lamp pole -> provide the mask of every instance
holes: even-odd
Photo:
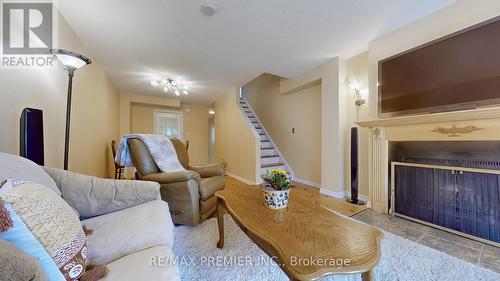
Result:
[[[71,119],[71,111],[72,89],[73,78],[75,70],[92,63],[90,59],[80,54],[73,52],[61,49],[50,49],[50,53],[52,53],[65,67],[65,69],[68,73],[68,81],[67,100],[66,117],[65,136],[64,159],[64,170],[68,170],[69,148],[70,131]]]
[[[64,160],[64,170],[68,170],[69,145],[70,129],[71,111],[72,89],[72,83],[75,69],[71,68],[67,68],[68,74],[68,80],[67,101],[66,118],[65,139]]]

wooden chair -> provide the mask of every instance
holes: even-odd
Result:
[[[116,158],[116,154],[118,149],[118,146],[115,140],[112,140],[111,145],[113,157],[113,161],[115,166],[115,176],[114,174],[115,179],[121,179],[124,172],[124,166],[119,165],[114,159]]]

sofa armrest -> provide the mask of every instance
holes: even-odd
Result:
[[[43,167],[46,172],[52,177],[60,189],[62,194],[62,198],[72,207],[77,210],[82,218],[87,218],[101,215],[138,205],[142,203],[161,199],[159,189],[160,187],[158,183],[152,182],[124,180],[116,180],[93,177],[53,168]]]
[[[201,178],[199,174],[193,171],[185,170],[184,171],[164,173],[154,173],[142,176],[142,180],[151,181],[153,181],[162,184],[167,184],[179,182],[186,182],[192,179],[199,181],[201,180]]]
[[[221,163],[203,164],[189,165],[188,169],[196,172],[199,173],[202,178],[206,178],[216,176],[223,176],[225,175],[225,171],[226,163]]]

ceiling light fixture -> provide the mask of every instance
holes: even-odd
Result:
[[[151,86],[156,87],[154,88],[161,87],[165,93],[173,92],[176,96],[180,96],[181,91],[185,96],[189,94],[188,90],[188,86],[185,85],[179,81],[176,80],[171,78],[167,78],[169,79],[157,79],[150,81]]]
[[[213,15],[217,12],[218,8],[218,6],[216,2],[212,1],[207,1],[201,5],[201,11],[204,15],[208,16],[212,16]]]

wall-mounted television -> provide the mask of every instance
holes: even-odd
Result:
[[[487,21],[383,60],[379,62],[379,114],[383,117],[406,114],[412,114],[460,110],[500,104],[500,16]]]

